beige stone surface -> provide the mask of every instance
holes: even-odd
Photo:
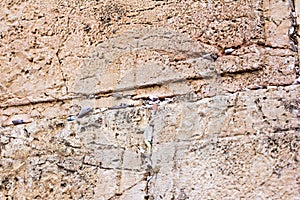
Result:
[[[83,118],[74,122],[51,120],[42,120],[38,122],[17,126],[13,129],[10,127],[2,128],[1,135],[2,150],[1,171],[2,184],[7,188],[33,199],[38,193],[42,198],[46,198],[48,194],[54,193],[59,198],[73,198],[78,199],[82,195],[93,195],[88,198],[103,199],[115,198],[120,199],[128,199],[141,197],[145,195],[146,175],[151,177],[148,185],[150,194],[156,199],[168,199],[179,196],[182,189],[190,199],[204,199],[237,198],[292,199],[298,197],[299,161],[299,86],[288,86],[219,95],[209,98],[189,102],[184,100],[189,97],[178,99],[173,103],[160,106],[157,114],[145,115],[147,108],[139,107],[117,110],[109,110]],[[151,163],[153,170],[147,175],[146,147],[142,132],[149,123],[154,125],[153,140],[153,148],[151,156]],[[3,190],[3,195],[9,195],[9,189]],[[26,190],[35,190],[35,193],[26,193]],[[131,117],[127,118],[130,113],[137,113]],[[23,191],[22,187],[28,188]]]
[[[299,75],[299,53],[296,49],[299,36],[299,1],[269,1],[265,0],[237,1],[149,1],[124,0],[112,1],[63,1],[59,0],[43,1],[36,0],[28,1],[5,0],[0,3],[0,199],[131,199],[196,199],[299,199],[300,163],[300,134],[300,84],[292,84]],[[92,107],[92,111],[82,118],[75,117],[83,107]],[[155,103],[148,99],[150,95],[157,96],[160,101]],[[23,119],[23,124],[13,125],[12,120]]]

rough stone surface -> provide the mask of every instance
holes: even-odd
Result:
[[[261,0],[239,1],[149,1],[124,0],[112,1],[72,1],[68,0],[32,1],[5,0],[0,2],[0,174],[0,199],[101,199],[105,200],[122,199],[174,199],[178,200],[195,199],[281,199],[298,200],[300,195],[300,134],[300,86],[294,82],[300,76],[298,43],[300,18],[298,1],[273,1]],[[84,106],[94,109],[82,118],[75,117]],[[15,126],[11,120],[24,120]],[[150,94],[156,96],[158,101],[149,99]]]

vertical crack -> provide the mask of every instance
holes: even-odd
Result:
[[[63,34],[62,39],[60,42],[59,48],[56,52],[56,56],[58,60],[59,64],[58,66],[62,77],[63,79],[64,85],[66,89],[66,92],[68,95],[69,91],[69,90],[67,86],[67,79],[63,72],[62,68],[60,67],[63,65],[62,60],[59,55],[61,51],[61,48],[66,41],[68,40],[70,31],[71,30],[70,27],[70,18],[69,16],[67,17],[66,26],[68,28],[66,28],[68,32],[67,34]],[[71,10],[69,14],[70,14],[72,10]]]
[[[289,0],[289,3],[291,11],[290,13],[291,25],[288,31],[288,33],[290,41],[290,46],[291,50],[298,53],[298,41],[297,37],[299,37],[298,32],[299,26],[297,23],[296,15],[295,10],[295,4],[294,0]],[[296,77],[297,79],[300,75],[299,68],[299,56],[297,53],[296,57],[295,66]]]
[[[65,76],[61,67],[62,65],[62,61],[60,57],[59,56],[60,51],[61,53],[61,49],[58,49],[56,52],[56,56],[58,60],[59,64],[58,67],[60,71],[61,75],[63,79],[64,85],[66,89],[66,93],[68,94],[69,92],[67,84],[67,81],[66,76]]]

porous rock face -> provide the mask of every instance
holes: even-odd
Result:
[[[299,57],[297,42],[299,36],[300,12],[300,1],[269,1],[265,0],[231,1],[179,1],[143,1],[129,0],[107,1],[88,0],[84,1],[58,0],[41,1],[3,0],[0,4],[0,92],[0,154],[0,199],[122,199],[126,200],[145,199],[300,199],[300,86],[296,80],[299,76]],[[86,115],[76,119],[76,114],[84,107],[94,108]],[[155,96],[160,100],[149,100],[150,95]],[[17,124],[13,125],[12,120],[24,120]]]

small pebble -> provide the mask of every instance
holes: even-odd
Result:
[[[72,116],[71,116],[67,118],[67,121],[74,121],[76,119]]]
[[[293,83],[293,85],[297,85],[300,84],[300,77],[298,77]]]
[[[227,55],[232,53],[234,50],[233,48],[228,48],[230,49],[225,49],[224,51],[226,55],[227,53]]]
[[[113,106],[109,108],[112,109],[121,109],[132,106],[124,103],[121,103],[117,106]]]
[[[21,119],[15,119],[17,120],[12,120],[12,123],[15,125],[23,124],[25,122]]]
[[[263,89],[265,87],[258,85],[254,85],[253,88],[254,90]]]
[[[86,115],[93,110],[91,109],[93,108],[87,107],[83,108],[82,108],[77,117],[78,118],[84,117]]]
[[[206,54],[202,56],[203,58],[211,61],[217,61],[215,60],[219,57],[215,54]]]
[[[291,50],[295,52],[298,52],[298,48],[296,44],[292,41],[290,41]]]

